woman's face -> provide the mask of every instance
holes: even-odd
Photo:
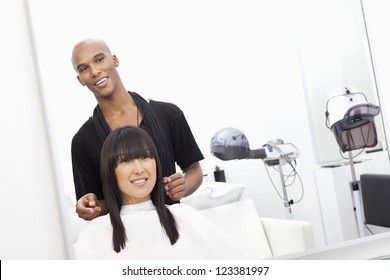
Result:
[[[154,187],[156,182],[156,163],[155,159],[151,158],[139,158],[133,160],[122,162],[118,164],[115,170],[117,181],[121,195],[122,199],[122,204],[124,205],[141,203],[150,199],[150,194]]]

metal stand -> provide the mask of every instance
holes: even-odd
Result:
[[[290,202],[288,198],[288,196],[285,183],[283,171],[283,167],[282,169],[284,163],[281,162],[284,160],[280,159],[279,164],[279,171],[282,187],[284,199],[284,204],[286,212],[287,219],[293,219],[292,214]]]
[[[363,220],[363,214],[361,204],[359,188],[359,183],[356,179],[356,175],[355,170],[352,153],[353,152],[349,151],[349,158],[351,170],[352,180],[351,185],[353,196],[354,201],[356,218],[358,227],[359,237],[364,237],[365,235],[365,228]]]

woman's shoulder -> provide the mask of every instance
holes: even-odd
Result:
[[[197,210],[190,206],[186,204],[182,203],[175,203],[171,205],[167,205],[167,206],[171,211],[180,213],[184,213],[186,212],[190,213],[194,213],[200,214]]]
[[[214,227],[215,225],[201,213],[197,210],[188,205],[181,203],[177,203],[172,205],[167,206],[177,220],[182,223],[186,223],[188,222],[189,226],[196,225],[194,226],[198,228],[199,227],[195,226],[200,224],[204,225],[204,228]]]
[[[90,221],[86,222],[86,223],[80,234],[80,236],[83,235],[87,235],[92,232],[95,232],[96,230],[103,231],[112,231],[112,227],[111,225],[110,218],[109,214],[101,216],[100,216]]]
[[[86,254],[87,257],[92,252],[99,252],[102,246],[107,246],[105,240],[111,240],[110,236],[112,235],[112,227],[110,223],[109,215],[104,215],[106,216],[101,216],[87,222],[86,223],[80,233],[74,245],[77,253],[82,255]]]

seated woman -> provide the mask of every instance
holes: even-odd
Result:
[[[104,193],[109,211],[109,215],[99,217],[87,223],[75,244],[75,254],[77,259],[250,259],[252,258],[220,229],[191,207],[178,203],[167,207],[164,202],[164,187],[160,161],[153,141],[145,131],[137,127],[126,126],[113,131],[104,142],[101,154],[101,171]]]

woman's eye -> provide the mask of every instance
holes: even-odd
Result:
[[[132,161],[131,159],[123,159],[125,158],[119,160],[119,164],[123,164],[128,163]]]
[[[153,158],[150,156],[144,156],[146,157],[142,157],[141,160],[146,161],[146,160],[150,160]]]

